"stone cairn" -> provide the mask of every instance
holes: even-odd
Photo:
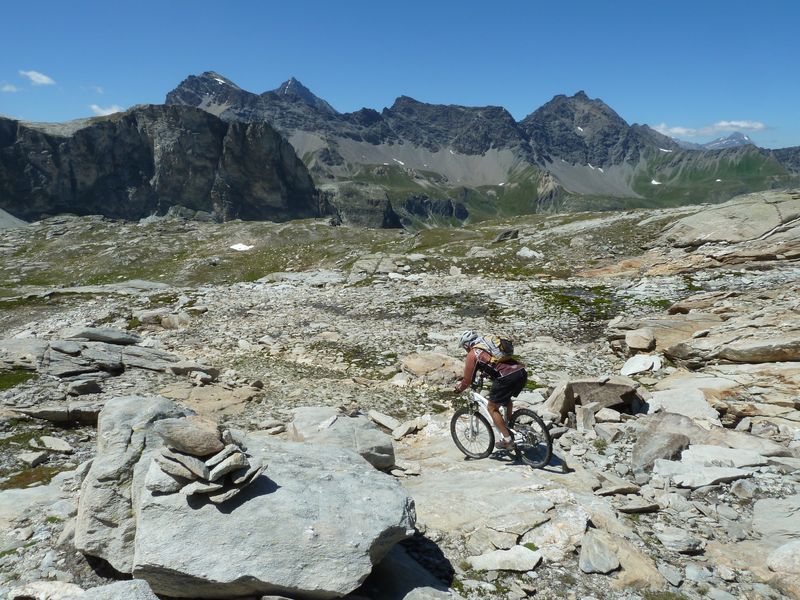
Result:
[[[154,454],[153,460],[144,485],[153,492],[165,494],[180,492],[186,496],[205,495],[211,503],[219,504],[232,498],[262,474],[267,465],[247,453],[247,448],[239,436],[227,429],[221,432],[214,421],[195,415],[189,417],[165,419],[157,422],[153,428],[163,440],[164,446]]]

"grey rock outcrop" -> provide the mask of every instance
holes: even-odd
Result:
[[[711,242],[722,242],[735,243],[757,239],[800,217],[800,199],[790,198],[780,192],[759,192],[733,200],[706,210],[701,222],[691,217],[683,217],[664,232],[664,238],[677,247],[696,246]]]
[[[134,508],[137,496],[144,483],[145,468],[141,465],[143,456],[161,445],[161,439],[152,427],[155,422],[166,418],[186,416],[186,412],[167,399],[159,397],[131,397],[114,398],[108,401],[98,417],[98,441],[97,454],[82,485],[75,534],[75,546],[80,552],[105,559],[119,572],[130,572],[133,564],[133,544],[136,532]]]
[[[350,450],[321,445],[282,442],[265,435],[250,435],[246,441],[255,458],[270,461],[268,477],[261,477],[230,502],[221,506],[198,501],[190,509],[179,494],[160,495],[143,490],[137,513],[134,576],[147,580],[157,593],[175,597],[210,598],[270,594],[316,598],[330,598],[346,594],[357,587],[395,543],[412,533],[415,518],[413,502],[395,480],[373,469]]]
[[[137,219],[156,213],[164,214],[170,206],[181,205],[193,210],[213,213],[218,219],[279,220],[319,216],[321,212],[318,197],[307,170],[290,145],[267,123],[227,123],[207,112],[188,106],[137,106],[123,113],[60,125],[40,125],[0,118],[0,207],[22,219],[34,219],[58,213],[99,214],[112,218]]]
[[[273,593],[325,598],[346,594],[356,588],[397,541],[412,534],[415,520],[414,504],[394,479],[373,469],[353,451],[324,445],[281,442],[264,435],[247,436],[223,430],[218,444],[227,443],[222,450],[204,460],[168,447],[209,449],[218,445],[203,443],[203,431],[220,436],[218,430],[162,397],[128,397],[109,400],[98,418],[98,452],[82,485],[75,534],[76,549],[106,559],[114,568],[147,581],[157,593],[177,597],[221,597]],[[261,476],[270,456],[269,477]]]

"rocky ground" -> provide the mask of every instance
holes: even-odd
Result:
[[[534,216],[458,229],[432,229],[413,233],[334,227],[323,221],[212,224],[163,218],[123,224],[96,217],[60,217],[0,231],[0,367],[0,592],[41,580],[94,588],[115,575],[103,561],[76,551],[74,537],[81,487],[97,449],[97,414],[111,398],[162,395],[230,427],[286,439],[304,439],[291,424],[299,407],[330,407],[342,415],[370,414],[383,425],[413,424],[395,435],[393,475],[416,502],[417,534],[401,543],[404,556],[389,555],[424,581],[415,590],[389,583],[384,564],[350,597],[445,598],[763,598],[800,597],[800,393],[800,193],[757,193],[723,205],[616,213]],[[450,391],[463,357],[455,340],[467,328],[512,336],[532,375],[522,400],[552,424],[556,457],[546,469],[532,470],[500,452],[480,461],[466,461],[450,440],[449,417],[458,401]]]

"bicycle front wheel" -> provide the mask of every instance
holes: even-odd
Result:
[[[527,409],[514,410],[508,425],[515,433],[514,441],[517,455],[524,462],[534,468],[540,468],[548,464],[552,456],[552,440],[548,428],[539,416],[531,410]]]
[[[487,457],[493,451],[495,438],[493,430],[486,418],[481,414],[468,408],[460,408],[453,415],[450,426],[452,438],[459,450],[468,457],[478,459]]]

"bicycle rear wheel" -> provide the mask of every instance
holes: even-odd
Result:
[[[494,447],[495,436],[491,426],[487,420],[482,414],[467,407],[456,410],[451,420],[450,428],[453,440],[458,449],[468,457],[478,459],[488,457]]]
[[[508,425],[515,433],[514,441],[517,455],[522,461],[534,468],[540,468],[548,464],[552,456],[552,440],[548,428],[539,416],[531,410],[527,409],[514,410]]]

